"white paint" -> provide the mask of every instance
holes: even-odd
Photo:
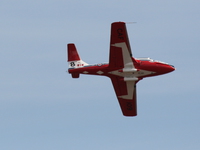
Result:
[[[120,96],[119,97],[124,99],[128,99],[132,100],[133,98],[134,93],[135,95],[134,91],[135,85],[134,87],[135,83],[134,81],[128,81],[130,82],[126,82],[127,89],[127,93],[129,94]]]
[[[100,71],[96,72],[99,74],[103,74],[105,72]]]

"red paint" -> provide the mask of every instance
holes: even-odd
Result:
[[[124,22],[116,22],[111,24],[111,29],[110,50],[109,63],[105,64],[90,65],[78,64],[78,68],[72,66],[68,71],[72,76],[74,78],[78,78],[80,73],[81,74],[97,75],[109,77],[111,80],[116,93],[117,98],[119,102],[123,115],[128,116],[137,116],[137,107],[136,102],[137,104],[136,91],[136,85],[140,80],[144,78],[149,77],[165,74],[171,72],[176,69],[171,65],[157,61],[153,61],[152,59],[137,59],[133,57],[130,46],[127,32],[126,27]],[[74,63],[78,60],[80,60],[80,58],[74,44],[68,44],[68,60],[70,63]]]

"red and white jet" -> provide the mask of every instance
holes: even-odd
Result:
[[[68,71],[72,76],[72,78],[79,78],[79,75],[82,74],[95,75],[106,76],[110,78],[114,87],[116,95],[120,105],[122,112],[124,116],[137,116],[136,93],[136,85],[142,78],[165,74],[171,72],[175,70],[174,66],[168,64],[163,62],[154,60],[149,58],[136,58],[132,57],[131,47],[130,46],[126,26],[124,22],[115,22],[111,24],[110,54],[109,59],[109,63],[101,63],[93,65],[89,65],[82,60],[81,59],[76,49],[75,45],[71,43],[67,45],[68,53],[68,61],[69,67]]]

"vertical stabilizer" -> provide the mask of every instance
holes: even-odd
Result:
[[[67,45],[68,55],[68,62],[71,61],[76,61],[80,60],[79,54],[78,53],[74,44],[69,44]]]
[[[88,65],[88,64],[81,60],[81,59],[78,53],[74,44],[72,43],[71,43],[67,45],[68,59],[69,70],[71,68],[78,68],[82,67],[86,65]]]

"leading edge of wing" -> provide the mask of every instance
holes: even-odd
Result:
[[[123,78],[121,77],[110,77],[115,91],[117,97],[123,114],[125,116],[136,116],[137,114],[137,104],[136,87],[136,82],[134,81],[123,81]]]

